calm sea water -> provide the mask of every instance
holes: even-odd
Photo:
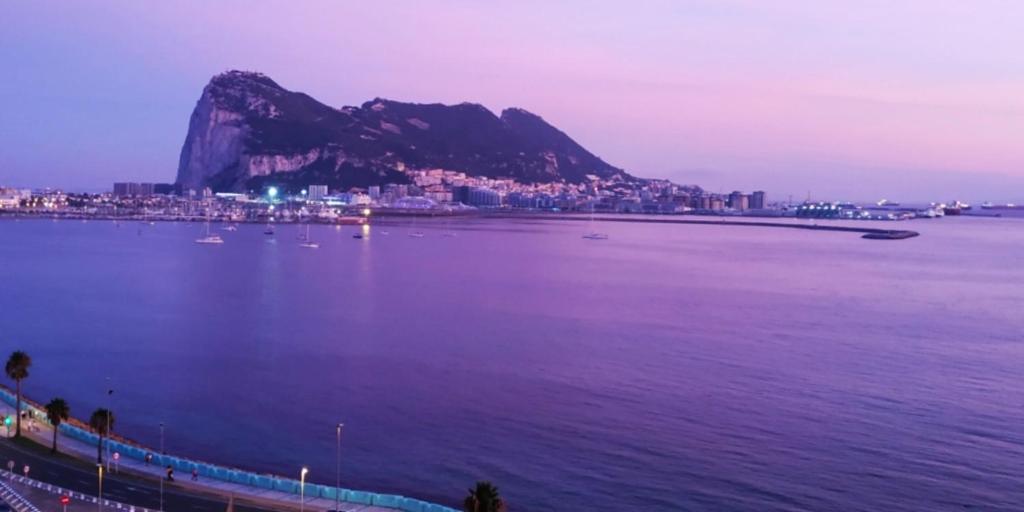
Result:
[[[334,483],[335,423],[344,421],[343,485],[395,492],[456,504],[476,478],[496,481],[515,511],[992,510],[1020,510],[1024,503],[1024,219],[948,219],[907,223],[925,236],[898,242],[865,241],[853,234],[742,227],[604,224],[609,241],[585,241],[578,223],[472,220],[453,223],[454,238],[439,236],[448,226],[419,222],[427,237],[411,239],[409,225],[375,226],[368,240],[353,240],[354,228],[313,227],[320,250],[298,248],[295,225],[280,228],[273,244],[257,225],[226,233],[224,246],[195,245],[199,224],[115,225],[109,222],[0,221],[0,345],[29,351],[35,362],[25,392],[39,401],[63,395],[80,418],[104,403],[105,377],[113,381],[117,431],[155,446],[160,422],[167,422],[167,449],[213,461],[298,477],[299,467],[309,465],[312,481]]]

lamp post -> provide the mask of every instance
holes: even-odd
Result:
[[[305,479],[308,472],[308,468],[302,467],[300,475],[300,512],[304,512],[304,491]]]
[[[102,496],[103,492],[102,490],[103,476],[103,464],[99,463],[97,464],[98,472],[98,487],[97,510],[102,512],[102,504],[103,500]]]
[[[110,447],[111,437],[112,395],[114,391],[110,385],[110,377],[106,377],[108,388],[107,392],[108,400],[108,405],[106,419],[106,458],[107,472],[110,468]]]
[[[337,466],[336,473],[336,503],[335,512],[340,512],[340,480],[341,458],[341,435],[344,424],[340,422],[337,426],[337,458],[336,462]]]
[[[158,479],[160,480],[159,489],[159,508],[160,512],[163,512],[163,502],[164,498],[163,494],[164,490],[164,479],[162,476]],[[162,421],[160,424],[160,454],[163,455],[164,453],[164,435],[165,425]],[[161,457],[161,462],[163,460]]]

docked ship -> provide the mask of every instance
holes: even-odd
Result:
[[[951,204],[946,205],[942,205],[944,215],[961,215],[964,211],[968,211],[972,209],[972,205],[960,201],[956,201]]]

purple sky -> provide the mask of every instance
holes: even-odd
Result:
[[[609,162],[640,176],[663,177],[716,190],[764,188],[772,195],[837,199],[968,200],[1024,201],[1024,2],[1009,0],[860,2],[687,0],[623,2],[569,1],[474,2],[456,0],[412,2],[17,2],[5,4],[0,25],[0,184],[102,190],[116,180],[172,181],[191,110],[209,76],[231,68],[263,71],[289,89],[304,91],[333,106],[361,103],[376,96],[414,102],[479,102],[494,110],[517,105],[543,116]]]

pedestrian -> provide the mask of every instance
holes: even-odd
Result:
[[[153,457],[152,453],[147,453],[145,456],[144,461],[147,466],[150,465]]]
[[[198,470],[197,468],[193,468],[192,473],[192,481],[198,481]]]
[[[30,466],[26,464],[23,468],[23,473],[25,478],[29,478],[28,477],[30,470]]]
[[[169,464],[166,469],[166,475],[167,481],[172,482],[174,481],[173,474],[173,467]]]

